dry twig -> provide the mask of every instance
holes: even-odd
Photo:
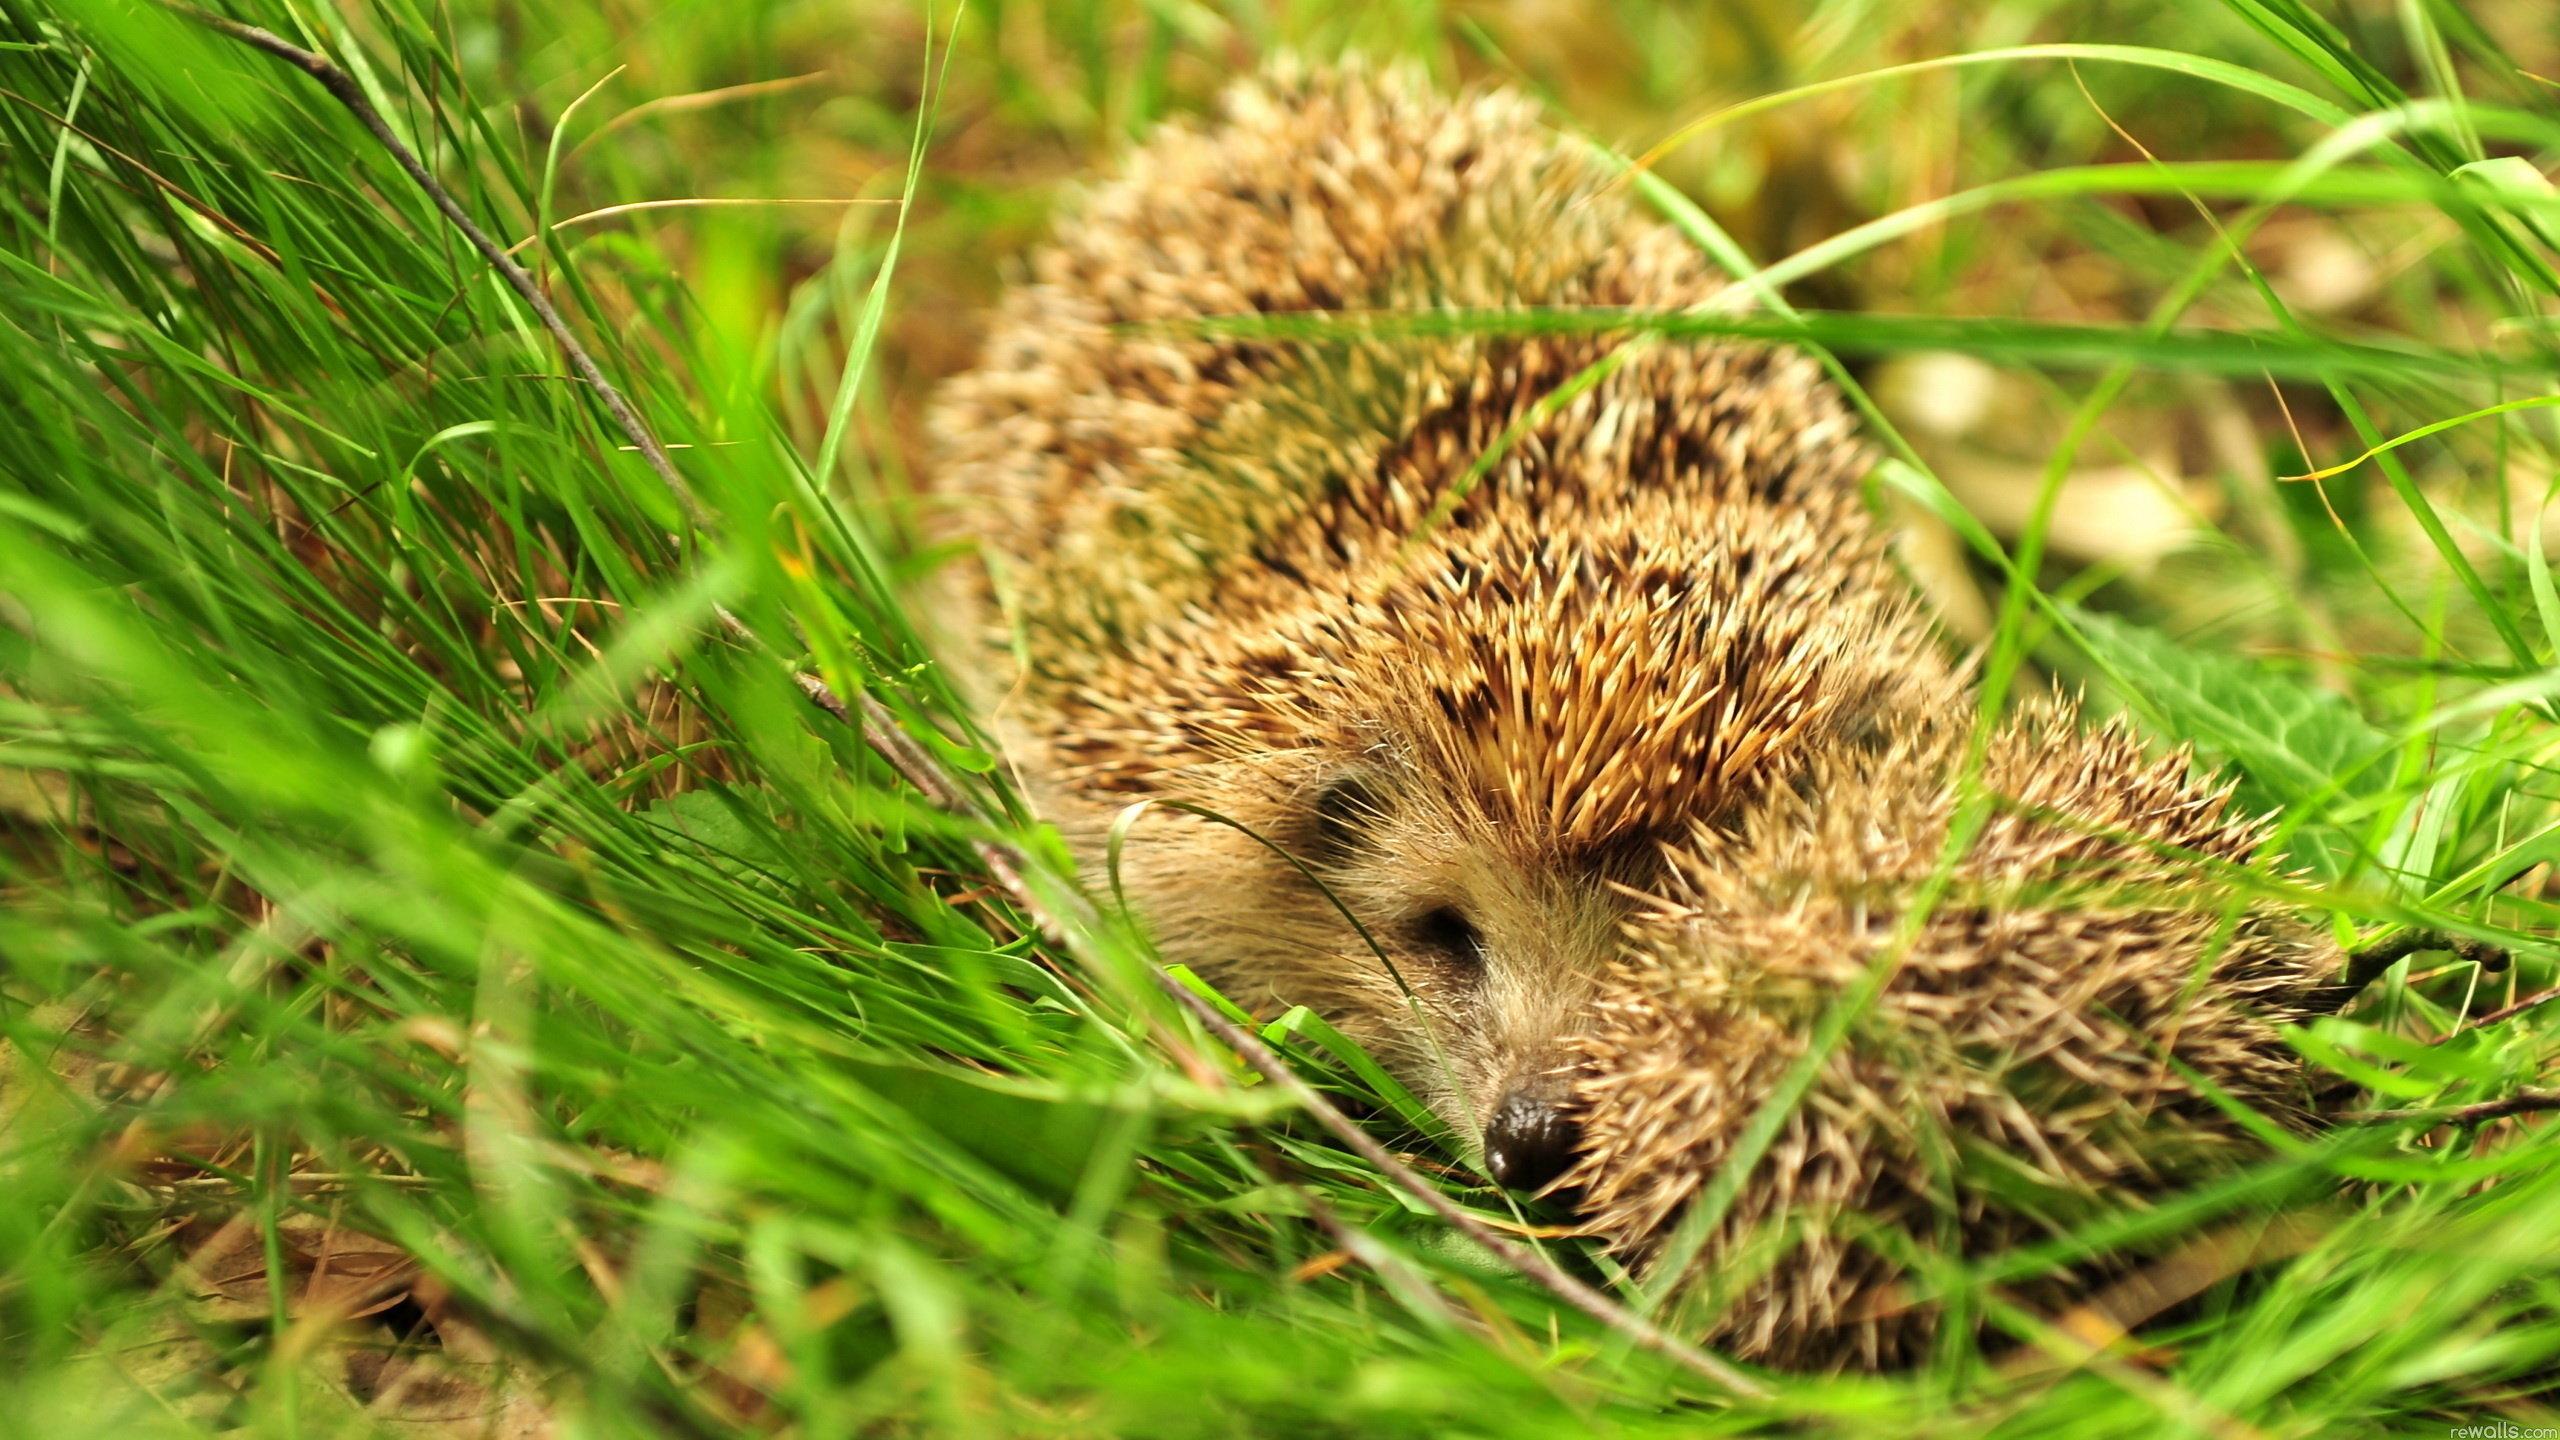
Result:
[[[2528,1088],[2496,1100],[2452,1107],[2394,1109],[2365,1112],[2354,1118],[2367,1122],[2426,1120],[2433,1126],[2471,1126],[2520,1115],[2560,1110],[2560,1091]]]

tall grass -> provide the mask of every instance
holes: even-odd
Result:
[[[1268,46],[1359,47],[1557,90],[1569,125],[1586,75],[1547,68],[1498,19],[1420,6],[1307,14],[1152,5],[835,13],[245,3],[225,12],[332,55],[482,227],[511,244],[673,457],[691,509],[654,476],[545,330],[345,109],[303,75],[156,6],[0,0],[0,1374],[1,1428],[34,1435],[473,1433],[551,1416],[569,1433],[1682,1434],[1780,1424],[1866,1432],[2301,1433],[2537,1421],[2560,1340],[2560,1142],[2534,1125],[2358,1127],[2144,1215],[2110,1216],[2022,1255],[1928,1273],[1992,1324],[1909,1376],[1773,1381],[1740,1403],[1486,1262],[1147,987],[1134,943],[1056,954],[984,874],[977,841],[1001,838],[1061,885],[1065,863],[1038,831],[941,813],[795,686],[795,670],[882,705],[995,815],[1017,815],[905,605],[916,571],[910,417],[965,302],[1035,226],[1050,185]],[[2560,99],[2479,16],[2428,0],[2340,23],[2288,2],[2004,6],[1943,33],[1898,30],[1876,6],[1613,9],[1617,139],[1640,151],[1711,100],[1753,99],[1666,154],[1647,192],[1765,303],[1750,318],[1416,316],[1413,328],[1588,325],[1769,333],[1820,348],[1876,398],[1880,496],[1950,529],[1999,613],[1978,636],[2015,689],[2056,674],[2238,774],[2344,935],[2424,922],[2510,944],[2508,973],[2439,964],[2302,1042],[2384,1108],[2461,1106],[2533,1085],[2555,1048],[2540,1009],[2464,1027],[2551,984],[2560,598],[2547,557]],[[2248,440],[2173,486],[2199,526],[2176,559],[2148,568],[2054,551],[2044,529],[2083,472],[2220,417]],[[2005,1280],[2137,1235],[2204,1296],[2096,1358],[2002,1299]],[[1264,1033],[1489,1224],[1522,1228],[1464,1153],[1318,1020],[1292,1014]],[[1925,348],[1995,361],[2026,400],[1988,437],[1905,436],[1891,357]],[[2371,247],[2377,278],[2351,309],[2311,310],[2282,266],[2333,236]],[[2023,529],[1985,526],[1958,500],[1966,460],[2004,445],[2039,477]],[[587,214],[709,176],[767,197],[903,203]],[[719,94],[857,38],[866,46],[818,82]],[[596,83],[619,63],[686,103],[615,122],[639,96]],[[2253,1226],[2298,1251],[2235,1277]],[[1595,1276],[1607,1261],[1542,1233],[1550,1254]]]

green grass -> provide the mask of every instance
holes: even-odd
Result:
[[[1773,1398],[1739,1402],[1490,1264],[1285,1102],[1150,985],[1124,939],[1055,954],[986,882],[975,841],[1019,843],[1064,884],[1052,843],[939,813],[793,686],[795,667],[883,704],[1003,815],[988,757],[903,605],[919,570],[916,410],[1064,181],[1272,48],[1359,49],[1531,87],[1600,142],[1634,154],[1711,111],[1646,191],[1765,305],[1749,318],[1407,316],[1405,329],[1593,326],[1781,335],[1835,356],[1888,452],[1877,498],[1967,556],[1932,585],[2011,694],[2056,678],[2233,770],[2344,935],[2420,921],[2507,941],[2507,975],[2447,965],[2303,1039],[2382,1108],[2470,1104],[2535,1083],[2556,1049],[2542,1011],[2432,1040],[2560,978],[2549,870],[2560,854],[2560,597],[2546,553],[2560,331],[2560,93],[2535,5],[2422,1],[2331,20],[2289,0],[2029,0],[1919,23],[1886,6],[1606,6],[1550,24],[1464,7],[982,6],[958,17],[900,6],[241,6],[227,12],[334,55],[484,227],[511,244],[675,458],[697,525],[572,375],[560,348],[344,109],[297,72],[135,0],[0,1],[0,1427],[32,1435],[420,1433],[415,1393],[368,1416],[352,1362],[447,1356],[451,1434],[540,1407],[581,1433],[1682,1434],[1780,1426],[1859,1433],[2420,1433],[2467,1422],[2545,1423],[2560,1340],[2560,1141],[2544,1126],[2353,1128],[2190,1196],[1985,1264],[1923,1272],[1991,1324],[1910,1376],[1772,1380]],[[2238,1218],[2297,1221],[2305,1247],[2146,1331],[2151,1351],[2019,1374],[1986,1355],[2053,1335],[1999,1286],[2100,1246],[2202,1243]],[[1270,1037],[1473,1211],[1506,1226],[1514,1213],[1324,1026],[1292,1016]],[[2099,466],[2154,472],[2195,526],[2165,562],[2072,553],[2044,528]],[[2000,367],[2000,421],[1943,435],[1893,392],[1910,352],[1953,350]],[[2020,525],[1983,524],[1958,494],[1993,460],[2030,474]],[[696,206],[551,225],[632,200],[908,200],[905,205]],[[2304,304],[2319,258],[2372,271],[2351,304]],[[366,1289],[382,1241],[418,1268]],[[721,609],[796,647],[741,645]],[[1544,1242],[1570,1268],[1609,1273],[1571,1240]]]

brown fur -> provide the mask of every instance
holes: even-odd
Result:
[[[1799,1013],[1754,1019],[1742,1050],[1719,1049],[1734,1008],[1724,932],[1794,936],[1753,952],[1799,990],[1830,985],[1869,941],[1844,931],[1829,954],[1773,890],[1782,858],[1827,897],[1909,887],[1908,856],[1943,819],[1941,721],[1968,708],[1853,489],[1867,461],[1841,402],[1804,358],[1752,346],[1640,344],[1586,394],[1539,418],[1540,401],[1624,340],[1466,337],[1290,343],[1213,337],[1183,322],[1250,312],[1697,306],[1722,289],[1692,251],[1516,96],[1439,100],[1413,82],[1346,71],[1242,86],[1213,128],[1170,127],[1072,211],[1003,308],[979,368],[949,387],[935,417],[942,477],[992,572],[962,609],[1003,682],[998,728],[1034,797],[1097,868],[1112,817],[1141,798],[1196,803],[1305,858],[1395,958],[1387,967],[1284,858],[1238,830],[1170,813],[1140,826],[1120,873],[1165,950],[1253,1005],[1307,1004],[1338,1022],[1468,1131],[1506,1091],[1582,1072],[1579,1100],[1598,1143],[1579,1176],[1622,1246],[1642,1256],[1714,1155]],[[2169,781],[2107,739],[2062,777],[2067,745],[2026,752],[1993,775],[2105,820]],[[2001,985],[2097,945],[2088,911],[2049,909],[1975,922],[1979,935],[2021,935]],[[2191,926],[2106,953],[2185,977],[2201,955]],[[1816,1305],[1758,1299],[1748,1331],[1772,1355],[1796,1326],[1834,1324]],[[2045,852],[2024,838],[1976,863],[1979,879],[2028,878]],[[1439,525],[1423,522],[1515,426],[1523,431]],[[1957,986],[1963,933],[1941,918],[1927,932]],[[1637,958],[1620,963],[1636,893],[1667,897],[1637,925]],[[2236,855],[2250,833],[2210,819],[2202,838]],[[2268,1056],[2265,1033],[2233,1020],[2229,1047]],[[1849,1185],[1813,1198],[1859,1204],[1880,1192]]]

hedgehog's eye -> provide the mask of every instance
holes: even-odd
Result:
[[[1442,906],[1429,912],[1416,921],[1415,934],[1419,945],[1434,957],[1455,965],[1475,967],[1483,963],[1483,940],[1478,928],[1454,907]]]
[[[1314,800],[1314,846],[1311,858],[1320,864],[1337,864],[1349,858],[1361,845],[1371,824],[1384,809],[1375,786],[1367,775],[1356,773],[1333,779]]]

